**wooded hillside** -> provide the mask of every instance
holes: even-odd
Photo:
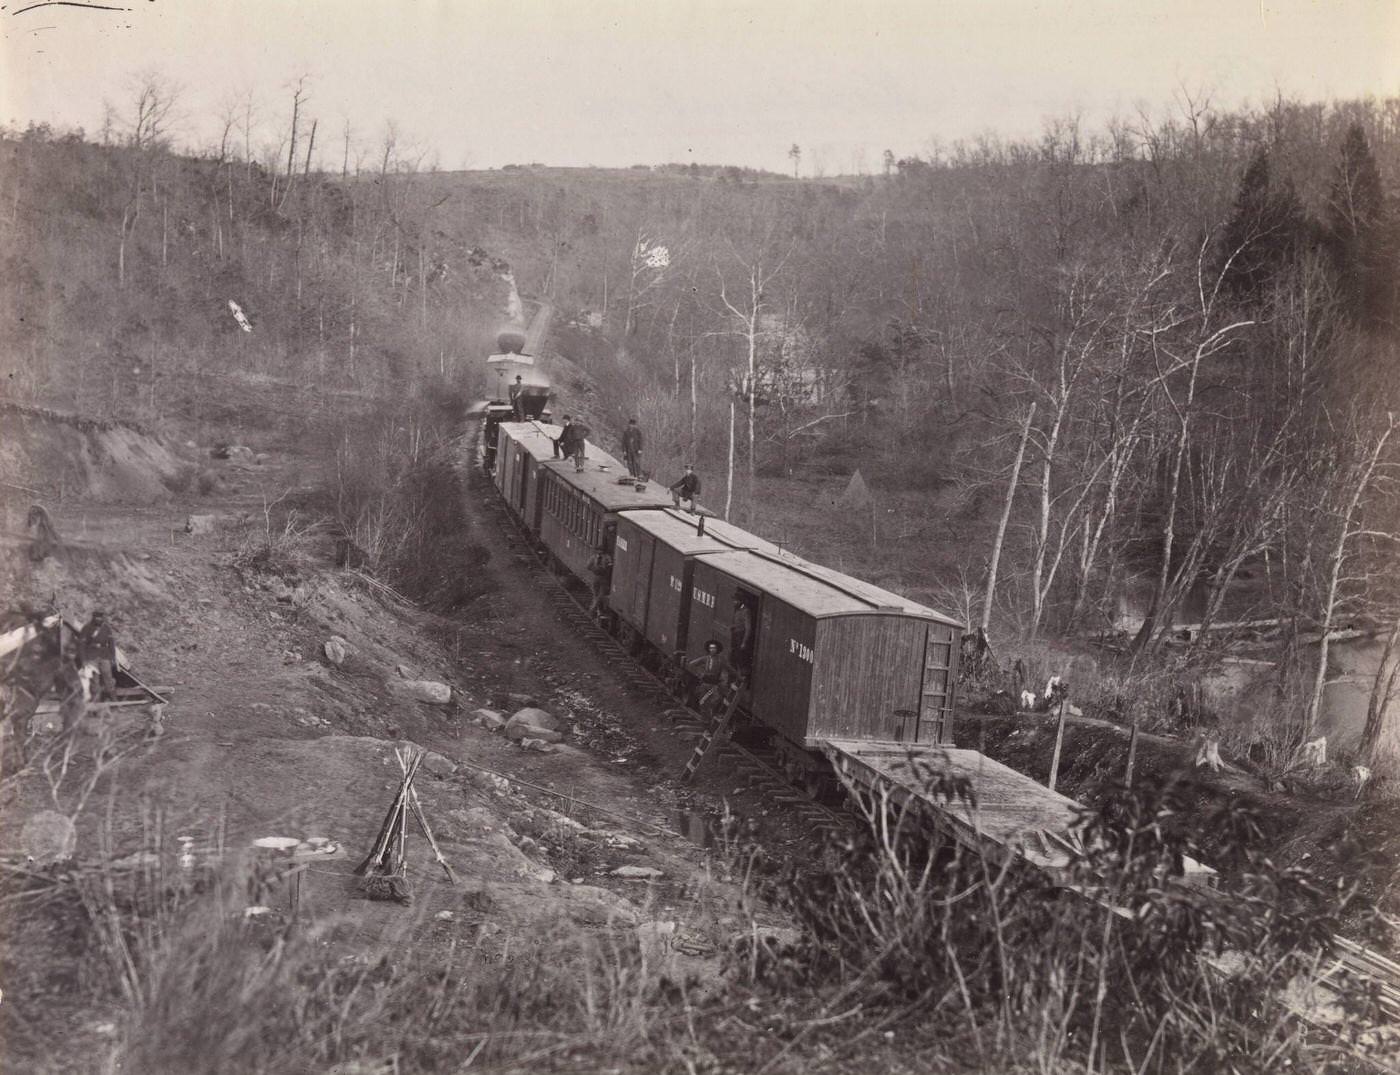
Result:
[[[1143,623],[1126,648],[1131,661],[1154,659],[1187,596],[1200,600],[1204,621],[1240,616],[1228,599],[1248,576],[1252,614],[1287,624],[1279,692],[1303,733],[1317,720],[1331,630],[1360,618],[1393,624],[1398,323],[1400,319],[1400,100],[1322,106],[1286,102],[1236,115],[1191,105],[1175,122],[1115,124],[1103,132],[1056,120],[1034,144],[983,139],[932,158],[887,159],[882,175],[803,181],[733,169],[415,171],[387,140],[373,170],[331,177],[288,162],[255,164],[231,142],[205,158],[178,156],[139,122],[104,146],[34,127],[0,142],[7,396],[151,422],[218,417],[220,377],[257,377],[324,390],[394,394],[489,350],[512,272],[522,294],[557,311],[549,344],[595,377],[618,425],[639,416],[657,474],[695,459],[711,506],[763,530],[792,502],[859,472],[870,490],[827,513],[831,528],[870,534],[868,557],[1000,638],[1101,631],[1129,585],[1143,595]],[[1393,633],[1377,691],[1391,691],[1396,656]],[[1321,660],[1299,656],[1303,637],[1322,637]],[[228,302],[244,310],[254,330],[243,332]]]

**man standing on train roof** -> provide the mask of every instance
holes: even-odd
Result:
[[[524,407],[525,401],[523,396],[524,388],[522,375],[518,374],[515,379],[515,383],[509,387],[509,397],[516,421],[525,421]]]
[[[683,476],[668,487],[672,493],[674,506],[679,507],[682,500],[688,501],[688,511],[696,512],[696,501],[701,489],[701,483],[691,464],[686,463]]]
[[[622,446],[625,462],[630,476],[634,478],[642,477],[640,458],[642,451],[643,439],[636,418],[631,418],[622,436]]]
[[[567,414],[564,419],[565,424],[556,445],[565,458],[573,459],[577,473],[584,470],[587,427],[580,422],[576,422]]]

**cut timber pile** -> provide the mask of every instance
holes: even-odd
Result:
[[[353,872],[364,877],[364,889],[368,898],[376,900],[393,900],[407,905],[413,897],[407,883],[406,852],[407,816],[411,813],[451,883],[456,884],[455,874],[443,855],[432,834],[413,784],[414,779],[425,755],[424,751],[411,747],[405,752],[395,751],[403,774],[399,788],[369,854]]]

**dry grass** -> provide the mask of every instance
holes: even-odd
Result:
[[[1278,871],[1248,849],[1249,825],[1237,818],[1237,889],[1229,895],[1185,888],[1169,880],[1191,842],[1166,803],[1141,793],[1121,796],[1085,824],[1086,857],[1078,876],[1096,901],[1049,888],[1039,879],[921,839],[892,802],[864,798],[865,834],[763,883],[794,912],[803,929],[779,944],[748,919],[753,942],[715,953],[703,982],[669,949],[630,927],[541,926],[527,933],[482,929],[500,910],[489,899],[471,906],[462,923],[447,925],[406,910],[394,925],[372,936],[356,914],[293,925],[274,915],[247,916],[250,903],[279,904],[283,881],[275,867],[188,871],[162,854],[159,818],[148,827],[150,855],[137,867],[82,870],[67,897],[86,925],[95,990],[118,994],[127,1014],[110,1062],[125,1071],[234,1073],[352,1071],[855,1072],[900,1065],[921,1070],[1160,1072],[1346,1070],[1366,1049],[1310,1032],[1284,1004],[1280,991],[1315,971],[1314,957],[1347,902],[1298,871]],[[715,866],[738,877],[753,872],[753,855],[722,828]],[[702,893],[668,911],[684,924],[712,926]],[[957,799],[967,791],[932,767],[926,774],[932,793]],[[1222,971],[1209,963],[1223,952],[1243,953]]]

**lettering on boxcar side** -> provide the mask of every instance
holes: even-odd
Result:
[[[813,662],[814,656],[813,648],[800,642],[795,639],[790,638],[790,653],[796,656],[800,659],[810,664]]]
[[[693,592],[695,602],[711,609],[715,608],[715,596],[696,587]]]
[[[629,548],[627,540],[619,536],[616,540],[616,548],[625,552]]]
[[[681,579],[680,579],[673,575],[669,575],[670,587],[677,593],[681,593],[683,588]]]

